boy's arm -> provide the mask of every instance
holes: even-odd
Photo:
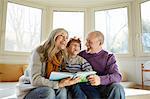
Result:
[[[92,67],[88,61],[81,57],[81,67],[82,71],[93,71]]]

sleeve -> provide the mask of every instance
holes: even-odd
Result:
[[[83,71],[92,71],[93,70],[92,67],[88,61],[81,57],[81,62],[82,60],[81,65],[81,67]]]
[[[107,65],[105,71],[105,75],[104,76],[100,76],[101,81],[101,85],[107,85],[113,83],[119,83],[121,81],[122,77],[120,73],[119,72],[117,63],[116,65],[116,60],[113,54],[109,54],[108,57],[106,65]]]
[[[31,74],[30,72],[31,76],[30,74],[31,84],[34,86],[46,86],[56,89],[58,89],[58,81],[49,81],[51,80],[44,78],[46,77],[42,77],[42,65],[43,65],[40,61],[40,57],[38,53],[36,52],[38,51],[35,51],[32,53],[30,65],[31,67],[31,72],[30,70]]]

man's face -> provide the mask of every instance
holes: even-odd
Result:
[[[86,40],[88,40],[86,42],[87,50],[89,51],[90,50],[94,50],[98,48],[98,47],[102,45],[100,45],[100,40],[95,36],[97,35],[93,33],[89,33],[91,34],[88,34],[88,36]]]
[[[72,55],[77,55],[80,51],[80,44],[76,42],[71,42],[70,46],[68,47],[67,48],[69,54]]]

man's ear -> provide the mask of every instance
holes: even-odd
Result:
[[[101,45],[101,42],[98,44]]]

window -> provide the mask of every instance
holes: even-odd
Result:
[[[150,6],[150,1],[146,2],[145,2],[141,4],[141,14],[142,28],[142,44],[143,52],[146,53],[150,53],[150,12],[149,14]]]
[[[95,29],[101,31],[104,35],[105,37],[104,48],[114,53],[123,54],[127,54],[128,52],[128,22],[127,8],[125,6],[124,8],[120,8],[108,10],[98,11],[95,12]]]
[[[59,12],[55,11],[53,14],[53,28],[56,29],[54,28],[58,28],[62,27],[60,28],[65,28],[69,33],[69,38],[71,38],[75,36],[78,37],[83,41],[84,33],[84,12]]]
[[[30,52],[36,45],[40,43],[41,31],[41,19],[42,11],[41,9],[29,7],[13,3],[8,2],[7,11],[6,27],[5,40],[5,51],[22,52]]]

